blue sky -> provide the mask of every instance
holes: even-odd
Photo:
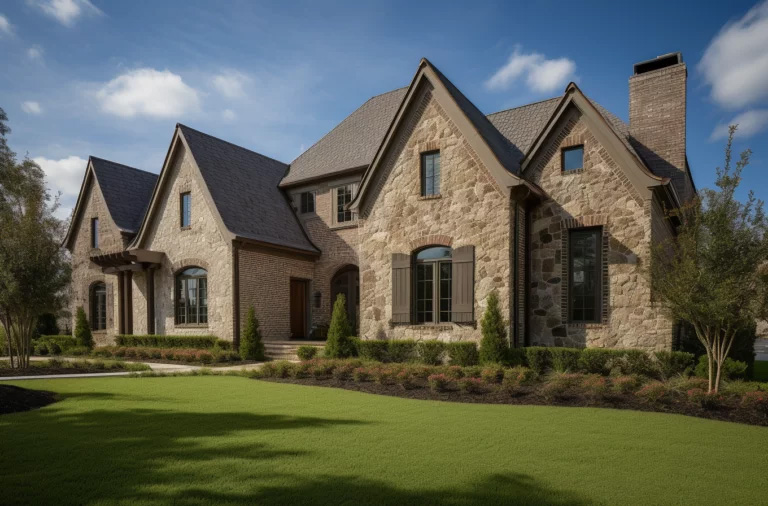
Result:
[[[177,121],[289,163],[369,97],[409,84],[422,55],[430,59],[486,114],[561,94],[568,81],[575,80],[586,94],[626,120],[628,116],[628,81],[634,63],[673,51],[681,51],[688,66],[688,155],[697,186],[711,186],[723,156],[722,127],[737,118],[743,125],[735,149],[752,148],[754,154],[743,185],[768,199],[768,2],[711,2],[702,10],[699,2],[585,2],[578,6],[546,1],[528,2],[299,2],[202,1],[3,0],[0,7],[0,103],[10,118],[12,149],[40,161],[53,188],[62,192],[65,215],[75,200],[88,155],[95,155],[158,173]]]

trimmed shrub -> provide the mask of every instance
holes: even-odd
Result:
[[[509,348],[505,362],[509,367],[526,366],[526,353],[525,348]]]
[[[654,403],[662,401],[668,394],[668,387],[662,382],[658,381],[654,381],[647,384],[637,391],[635,395],[648,402]]]
[[[220,340],[216,336],[208,335],[191,336],[157,335],[119,335],[115,337],[117,346],[134,347],[167,348],[206,349],[213,348]],[[230,349],[232,344],[229,344]]]
[[[352,377],[355,382],[365,382],[371,380],[371,374],[367,368],[363,367],[356,367],[352,372]]]
[[[482,338],[480,344],[479,354],[480,362],[484,364],[491,363],[503,363],[507,358],[509,347],[507,340],[507,329],[501,311],[497,292],[493,291],[487,296],[487,305],[481,323],[481,328]]]
[[[581,353],[579,360],[579,368],[583,373],[608,375],[611,371],[615,359],[623,354],[624,350],[619,350],[600,348],[585,348]]]
[[[435,392],[441,392],[445,391],[450,383],[450,379],[444,374],[433,374],[427,377],[427,381],[431,390]]]
[[[464,369],[459,366],[449,366],[443,369],[443,374],[445,374],[448,378],[453,379],[459,379],[465,376]]]
[[[72,348],[78,346],[77,340],[73,336],[65,335],[42,335],[33,341],[33,345],[44,343],[56,343],[63,352],[68,352]]]
[[[405,390],[410,390],[416,388],[417,386],[415,382],[413,374],[407,370],[401,370],[395,377],[395,382]]]
[[[707,393],[707,391],[701,388],[694,388],[687,391],[686,394],[688,400],[694,404],[698,405],[707,410],[712,410],[721,407],[724,399],[722,395],[713,393]]]
[[[47,356],[49,352],[48,348],[47,343],[43,342],[44,343],[39,343],[34,346],[33,351],[34,355],[41,356]]]
[[[434,369],[431,367],[423,365],[410,365],[407,370],[416,378],[422,379],[426,379],[429,375],[433,373]]]
[[[82,346],[75,346],[66,350],[67,355],[78,356],[85,356],[89,355],[91,351],[89,348]]]
[[[293,364],[289,371],[290,377],[297,379],[301,379],[309,377],[311,368],[315,365],[310,362],[302,362],[304,363]]]
[[[344,294],[339,294],[334,304],[330,326],[328,331],[328,335],[325,347],[325,355],[330,358],[342,358],[354,356],[356,352],[355,342],[352,338],[352,329],[348,321],[346,306],[346,299]]]
[[[569,348],[553,347],[548,349],[550,356],[552,369],[557,372],[574,372],[578,370],[579,358],[582,350],[578,348]]]
[[[538,374],[544,374],[551,365],[551,356],[548,348],[544,347],[529,347],[524,348],[526,356],[526,362],[529,368],[536,372]]]
[[[617,393],[624,394],[634,393],[640,387],[642,383],[639,377],[635,376],[621,376],[613,378],[611,387],[613,391]]]
[[[334,379],[342,381],[346,381],[350,379],[355,368],[353,364],[346,363],[342,363],[333,369],[332,375]]]
[[[484,393],[486,390],[486,384],[483,379],[479,378],[462,378],[457,382],[459,390],[462,392],[475,394]]]
[[[695,356],[691,353],[679,351],[657,351],[653,354],[657,364],[656,366],[662,379],[667,380],[678,375],[688,375],[692,369],[694,364]]]
[[[312,364],[309,370],[310,374],[316,379],[325,379],[329,378],[332,374],[335,368],[333,362],[329,361],[317,361]]]
[[[248,360],[254,360],[261,361],[265,360],[265,348],[263,343],[259,326],[259,321],[256,317],[254,308],[250,307],[247,314],[245,324],[240,336],[239,350],[242,358]]]
[[[388,344],[386,361],[398,363],[403,363],[408,362],[414,359],[416,355],[416,341],[412,340],[389,340]]]
[[[80,305],[76,311],[76,323],[74,335],[78,346],[84,346],[90,349],[93,349],[93,339],[89,323],[84,310]]]
[[[521,366],[518,366],[504,371],[504,381],[514,381],[517,386],[527,386],[533,384],[537,377],[537,373],[533,370],[529,368]]]
[[[461,366],[473,366],[479,364],[479,353],[476,343],[470,341],[451,342],[447,346],[451,364]]]
[[[424,341],[419,341],[417,345],[418,360],[423,363],[429,365],[439,365],[443,363],[443,357],[445,350],[445,343],[437,340],[428,340]]]
[[[764,415],[768,415],[768,393],[763,391],[753,391],[744,393],[741,399],[741,406],[748,409],[752,409],[764,414]]]
[[[497,384],[502,382],[504,375],[504,369],[500,367],[489,367],[484,368],[481,372],[480,378],[486,383],[491,384]]]
[[[593,398],[603,398],[609,393],[609,382],[606,377],[599,375],[588,375],[582,380],[581,387],[586,395]]]
[[[372,369],[372,375],[375,382],[379,384],[385,385],[389,385],[395,383],[395,371],[387,366],[383,366]]]
[[[463,368],[463,373],[465,377],[474,377],[478,378],[481,377],[482,372],[483,368],[480,366],[471,366]]]
[[[654,378],[660,378],[661,374],[655,361],[651,359],[650,355],[643,350],[629,349],[627,350],[620,350],[621,354],[612,359],[611,364],[612,371],[616,370],[623,375],[630,375],[634,374]]]
[[[216,341],[214,347],[222,350],[231,351],[233,346],[233,342],[221,339],[216,339]]]
[[[303,361],[307,361],[315,358],[319,349],[315,346],[303,345],[297,348],[297,355],[299,359]]]
[[[738,361],[729,357],[725,359],[722,365],[721,375],[723,379],[733,380],[736,379],[746,379],[746,375],[748,366],[745,362]],[[695,369],[695,375],[699,377],[708,378],[708,359],[706,355],[702,355]],[[712,366],[716,368],[716,363]]]
[[[372,340],[362,339],[357,344],[357,351],[361,359],[382,362],[387,361],[388,353],[388,342],[384,340]]]
[[[550,401],[562,398],[566,396],[567,391],[569,387],[567,383],[559,381],[549,381],[540,388],[538,392],[545,400]]]

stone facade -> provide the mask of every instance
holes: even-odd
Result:
[[[436,325],[391,325],[392,309],[392,285],[391,262],[393,253],[411,254],[417,248],[431,244],[457,247],[470,245],[475,247],[475,265],[474,312],[477,320],[481,317],[487,295],[493,290],[498,291],[505,318],[509,320],[511,275],[510,248],[510,203],[438,102],[427,89],[422,95],[394,141],[380,170],[373,181],[370,196],[361,210],[360,225],[361,326],[360,334],[366,338],[401,338],[455,340],[480,340],[480,329],[474,325],[449,323]],[[421,152],[440,149],[441,165],[441,194],[436,197],[421,197],[420,174]]]
[[[581,113],[575,107],[566,113],[536,163],[530,167],[526,177],[540,186],[550,198],[532,210],[530,242],[531,264],[529,302],[530,341],[532,345],[610,347],[668,349],[672,342],[672,326],[652,304],[650,284],[642,268],[649,262],[652,230],[652,222],[656,224],[656,235],[668,233],[665,222],[651,216],[654,209],[659,210],[651,201],[643,200],[619,167],[591,133]],[[569,324],[568,319],[568,235],[571,228],[602,226],[602,292],[603,296],[601,322],[594,324]],[[561,148],[584,145],[583,170],[563,172],[561,165]]]

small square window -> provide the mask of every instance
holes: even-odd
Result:
[[[564,172],[583,169],[583,145],[581,146],[576,146],[562,149],[562,169]]]
[[[99,219],[100,218],[96,217],[91,219],[91,249],[99,249]]]
[[[300,199],[300,210],[301,214],[314,213],[315,211],[315,192],[302,192]]]
[[[180,224],[182,228],[191,227],[191,194],[188,192],[181,194],[181,209]]]
[[[421,196],[432,196],[440,194],[440,154],[438,150],[433,152],[425,153],[421,154]]]

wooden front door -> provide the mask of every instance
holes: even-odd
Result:
[[[298,280],[292,279],[290,282],[290,326],[292,338],[306,338],[307,309],[307,281],[303,280]]]

